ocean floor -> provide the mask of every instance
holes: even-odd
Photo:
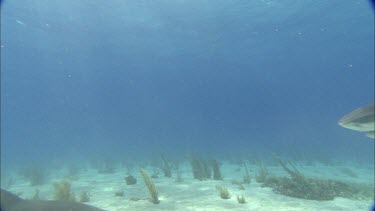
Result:
[[[217,180],[209,179],[201,181],[193,178],[192,169],[189,162],[184,162],[179,165],[178,175],[176,170],[172,170],[172,178],[165,177],[161,169],[149,166],[142,166],[153,176],[153,180],[158,190],[160,203],[154,205],[150,200],[150,196],[137,166],[131,169],[118,165],[112,172],[98,173],[98,169],[84,165],[75,170],[74,176],[67,176],[68,168],[49,172],[44,184],[31,186],[30,181],[19,173],[19,171],[9,172],[2,177],[2,187],[27,199],[31,199],[39,189],[39,198],[45,200],[52,200],[54,192],[53,184],[62,181],[62,179],[69,180],[71,184],[71,190],[78,197],[85,190],[91,199],[86,203],[109,211],[154,210],[168,210],[195,211],[244,210],[264,211],[279,210],[292,211],[302,210],[306,211],[313,210],[327,211],[354,210],[370,210],[374,195],[359,199],[336,197],[332,200],[321,201],[296,198],[275,193],[271,187],[262,187],[262,183],[257,182],[255,178],[258,173],[259,165],[251,164],[247,165],[251,178],[250,184],[240,184],[246,172],[242,165],[222,161],[220,167],[223,180]],[[374,188],[374,171],[373,166],[362,166],[344,165],[336,166],[314,163],[310,165],[296,165],[299,171],[307,178],[332,179],[344,182],[361,184],[368,188]],[[285,177],[290,176],[280,165],[265,166],[271,175]],[[230,194],[230,199],[222,199],[216,187],[217,185],[227,188]],[[137,179],[137,184],[127,185],[124,178],[130,173]],[[237,196],[243,196],[246,201],[245,205],[238,203]],[[123,191],[123,196],[115,196],[115,193]]]

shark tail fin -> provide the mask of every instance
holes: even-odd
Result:
[[[367,132],[366,135],[367,137],[375,139],[375,131],[369,131],[371,132]]]
[[[10,209],[17,204],[22,201],[24,200],[14,194],[11,193],[5,190],[1,189],[1,193],[0,210],[2,211],[6,211]]]

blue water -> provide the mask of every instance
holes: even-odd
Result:
[[[196,151],[216,156],[251,155],[269,157],[271,153],[288,154],[297,153],[313,157],[324,156],[337,159],[373,162],[374,141],[357,132],[342,128],[336,123],[342,116],[356,108],[374,102],[374,13],[367,1],[281,0],[256,0],[252,1],[238,0],[171,1],[167,0],[108,1],[86,0],[79,1],[7,0],[1,7],[1,161],[5,164],[47,160],[83,158],[98,155],[137,159],[160,153],[184,157],[185,152]]]

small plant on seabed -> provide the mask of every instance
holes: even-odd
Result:
[[[22,176],[29,180],[31,186],[43,185],[46,179],[47,175],[47,173],[45,169],[40,166],[36,165],[32,165],[24,169],[20,172]]]
[[[137,183],[137,180],[134,176],[130,175],[128,176],[127,176],[124,178],[126,182],[127,185],[133,185]]]
[[[217,160],[213,159],[211,163],[213,171],[213,179],[216,180],[222,180],[222,177],[219,164]]]
[[[120,197],[124,196],[124,190],[119,190],[115,192],[115,196],[119,196]]]
[[[111,174],[115,172],[115,162],[113,160],[109,159],[104,159],[101,164],[100,169],[98,169],[98,173],[102,173]]]
[[[243,195],[239,196],[237,196],[237,200],[239,204],[245,204],[246,202],[246,201]]]
[[[237,185],[239,190],[245,190],[244,183],[241,181],[236,180],[232,180],[232,182],[230,182],[234,185]]]
[[[75,195],[71,190],[71,184],[70,182],[66,180],[62,180],[61,182],[55,183],[53,184],[54,190],[54,198],[55,200],[70,201],[76,201],[75,196]]]
[[[90,199],[89,195],[87,191],[82,191],[80,196],[80,200],[79,201],[83,203],[85,202],[89,202],[90,200]]]
[[[71,163],[73,164],[70,164],[67,168],[67,173],[66,178],[73,180],[77,180],[81,169],[77,164]]]
[[[148,189],[149,193],[151,197],[151,202],[155,204],[159,204],[160,202],[158,198],[158,192],[154,183],[152,179],[146,170],[142,169],[140,169],[140,172],[144,180],[145,184]]]
[[[177,169],[176,174],[176,180],[175,181],[179,183],[183,182],[184,181],[182,177],[181,172],[179,169]]]
[[[246,164],[245,161],[243,164],[245,168],[245,171],[246,175],[244,175],[243,179],[243,183],[246,184],[250,184],[251,182],[251,177]]]
[[[162,154],[161,157],[162,161],[161,168],[164,174],[164,176],[169,178],[172,177],[171,165],[170,164],[167,160]]]
[[[229,192],[228,189],[222,186],[217,185],[216,188],[219,192],[221,198],[224,199],[230,199],[230,197],[231,197]]]
[[[206,180],[211,178],[211,171],[210,167],[205,160],[201,158],[196,155],[191,155],[190,162],[192,168],[193,174],[194,179],[197,179],[201,181]]]
[[[40,200],[40,198],[39,193],[40,193],[39,189],[35,189],[35,192],[32,198],[32,200]]]
[[[2,182],[1,184],[2,188],[4,185],[5,189],[9,189],[11,188],[9,187],[12,187],[15,183],[15,179],[13,177],[9,177],[6,181],[5,183],[2,179],[1,182]],[[0,178],[5,178],[2,176],[0,176]],[[6,184],[3,184],[4,183]]]
[[[268,170],[265,166],[261,160],[258,164],[258,174],[256,176],[256,181],[260,183],[264,183],[269,175],[269,171]]]

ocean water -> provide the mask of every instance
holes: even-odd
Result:
[[[304,200],[275,193],[272,189],[262,188],[255,179],[261,160],[276,175],[289,176],[276,161],[275,157],[293,161],[302,173],[313,178],[326,178],[374,186],[374,140],[359,132],[340,127],[337,123],[340,118],[354,109],[374,102],[374,12],[369,2],[364,0],[343,1],[305,0],[200,0],[124,0],[100,1],[96,0],[66,1],[34,0],[5,0],[1,6],[1,148],[2,188],[15,192],[22,192],[21,197],[30,198],[38,187],[44,199],[52,199],[53,183],[64,178],[64,170],[73,164],[82,170],[79,179],[72,181],[72,187],[79,191],[86,188],[92,196],[89,204],[108,210],[365,210],[371,206],[373,195],[361,200],[338,198],[328,201]],[[193,179],[190,162],[194,156],[218,160],[222,169],[224,185],[231,191],[239,191],[229,181],[243,177],[243,163],[248,163],[253,180],[250,187],[239,193],[251,200],[242,207],[236,200],[236,194],[229,200],[222,200],[216,195],[215,180],[200,181]],[[160,188],[160,205],[149,203],[138,167],[146,168],[153,175],[160,174],[160,178],[154,177],[156,186]],[[31,166],[38,166],[49,172],[42,185],[30,186],[21,171]],[[162,177],[161,154],[171,163],[179,163],[172,170],[173,177],[182,174],[186,182],[179,193],[174,180]],[[94,169],[93,160],[110,161],[115,167],[114,173],[101,174]],[[127,187],[122,178],[130,173],[139,179],[136,187]],[[117,184],[124,185],[125,195],[122,199],[113,196]],[[266,207],[261,200],[275,201]],[[89,179],[93,177],[102,182],[90,183]],[[143,199],[135,202],[131,200],[134,195]],[[212,192],[199,192],[205,186]],[[193,198],[201,196],[202,205]],[[286,199],[290,204],[282,204]]]

